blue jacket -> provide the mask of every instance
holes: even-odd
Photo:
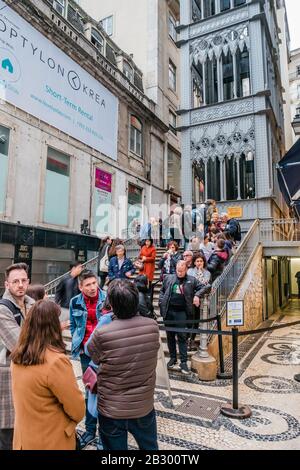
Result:
[[[135,269],[130,259],[126,258],[125,258],[123,263],[120,269],[119,270],[118,260],[117,256],[115,256],[110,259],[109,265],[108,276],[110,280],[119,279],[127,279],[127,278],[124,273],[130,272],[134,275]]]
[[[72,337],[72,343],[71,350],[72,358],[78,358],[80,351],[80,347],[84,338],[86,329],[87,317],[88,314],[84,298],[82,293],[77,296],[71,299],[70,304],[70,329]],[[99,288],[99,295],[98,302],[96,308],[96,312],[97,320],[100,321],[101,311],[105,299],[107,294]]]

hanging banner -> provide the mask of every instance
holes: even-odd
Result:
[[[45,37],[2,1],[0,0],[0,98],[10,103],[60,130],[117,161],[118,106],[118,100],[112,93]]]
[[[112,222],[111,218],[112,214],[112,176],[111,174],[100,169],[96,167],[95,172],[95,177],[94,200],[94,229],[96,233],[99,237],[112,234]]]

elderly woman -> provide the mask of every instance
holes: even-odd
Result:
[[[109,281],[116,279],[121,279],[132,278],[134,273],[135,273],[135,269],[131,260],[126,257],[126,251],[124,245],[117,245],[116,248],[116,255],[110,259],[109,266],[108,275]]]

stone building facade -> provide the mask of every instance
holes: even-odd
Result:
[[[181,104],[182,168],[182,188],[183,202],[188,203],[192,198],[192,172],[194,167],[199,176],[202,199],[211,198],[217,200],[221,211],[231,207],[236,208],[246,228],[253,219],[260,218],[282,217],[286,210],[279,192],[276,175],[276,164],[285,153],[282,87],[280,73],[277,9],[282,6],[281,2],[249,0],[182,0],[180,35],[182,99]]]
[[[299,132],[300,126],[299,127],[300,117],[300,48],[291,51],[291,58],[289,66],[289,79],[290,89],[289,87],[290,95],[290,101],[289,103],[291,111],[291,118],[295,124],[293,135],[293,139],[294,143],[298,140],[300,131]]]
[[[29,260],[34,280],[44,283],[67,270],[69,262],[79,257],[83,261],[95,254],[99,245],[99,237],[109,234],[115,237],[125,233],[121,231],[131,225],[142,225],[152,215],[166,217],[168,198],[165,183],[165,150],[168,128],[157,115],[155,103],[144,94],[143,75],[130,56],[123,52],[96,22],[72,1],[24,0],[7,6],[1,1],[0,21],[1,61],[0,84],[1,92],[0,113],[0,271],[12,261]],[[69,98],[73,92],[82,93],[81,107]],[[124,72],[123,64],[126,60],[133,72],[130,76]],[[153,203],[162,204],[155,214],[151,214]],[[83,79],[101,91],[99,96]],[[70,64],[68,76],[61,63]],[[86,111],[89,106],[95,111],[94,117]],[[27,103],[27,87],[33,90]],[[96,114],[101,107],[100,122]],[[56,81],[51,78],[55,72],[58,76]],[[33,71],[25,70],[29,65]],[[20,75],[13,79],[20,69]],[[104,107],[106,114],[101,114]]]

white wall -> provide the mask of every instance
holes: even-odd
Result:
[[[300,258],[292,258],[291,261],[291,273],[292,289],[292,293],[293,295],[297,295],[298,293],[298,286],[296,280],[295,275],[299,270],[300,272]]]

